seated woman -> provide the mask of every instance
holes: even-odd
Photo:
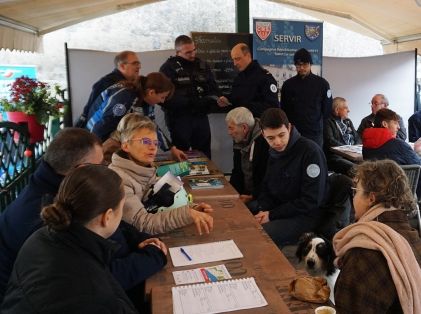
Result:
[[[363,148],[362,152],[364,160],[373,160],[390,159],[395,161],[400,165],[405,165],[416,164],[421,165],[421,159],[413,149],[403,140],[397,137],[397,133],[399,129],[399,116],[392,110],[384,108],[377,111],[374,121],[374,127],[365,129],[363,132]],[[417,195],[421,195],[421,185],[419,182],[417,189]]]
[[[164,75],[158,72],[152,72],[145,77],[141,76],[137,81],[133,82],[129,81],[123,81],[116,84],[103,91],[90,108],[87,119],[87,127],[90,132],[94,133],[104,142],[109,138],[123,116],[132,111],[137,112],[148,117],[154,121],[155,117],[154,106],[163,102],[173,94],[174,86],[170,80]],[[170,140],[166,137],[162,131],[158,129],[158,136],[159,136],[162,150],[171,150],[172,155],[178,160],[186,159],[185,154],[172,145]],[[120,145],[113,140],[106,144],[112,148]]]
[[[335,285],[335,307],[339,313],[421,313],[421,240],[417,231],[410,227],[406,213],[413,207],[414,197],[410,189],[407,178],[404,172],[394,161],[388,160],[379,161],[364,162],[356,167],[354,195],[353,203],[357,222],[343,229],[336,234],[333,240],[334,249],[337,256],[336,263],[341,271]]]
[[[121,179],[116,173],[101,165],[87,165],[75,169],[66,176],[61,184],[54,203],[44,208],[41,213],[46,226],[38,230],[29,237],[18,254],[0,312],[11,313],[138,313],[120,285],[114,278],[109,269],[110,261],[117,248],[115,242],[107,240],[116,230],[121,221],[124,193]],[[166,246],[157,239],[149,239],[139,244],[132,244],[142,249],[159,252],[165,260]],[[157,254],[156,264],[159,258]]]
[[[133,225],[139,230],[153,234],[163,233],[195,222],[199,235],[204,231],[209,234],[213,227],[213,218],[208,213],[214,211],[208,204],[202,203],[193,208],[187,205],[170,210],[153,214],[147,211],[144,204],[146,197],[157,180],[156,175],[156,168],[152,165],[157,151],[158,142],[155,124],[148,118],[135,113],[127,114],[120,122],[120,125],[124,125],[125,129],[120,132],[121,149],[112,155],[112,161],[109,167],[118,173],[123,180],[126,197],[123,212],[123,220]]]
[[[336,146],[361,144],[361,140],[351,121],[348,116],[350,111],[346,99],[339,97],[334,97],[332,105],[332,111],[330,117],[325,120],[324,130],[324,150],[326,157],[329,170],[351,176],[350,171],[355,165],[354,163],[332,152],[329,148]]]

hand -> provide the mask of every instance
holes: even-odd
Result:
[[[202,227],[206,234],[209,234],[211,230],[212,232],[213,226],[213,217],[206,213],[200,212],[191,208],[190,209],[190,215],[193,220],[194,223],[199,234],[200,235],[202,235]]]
[[[168,251],[166,245],[162,241],[157,238],[150,238],[138,244],[138,248],[142,249],[143,248],[148,245],[153,245],[159,248],[166,256]]]
[[[254,216],[257,221],[261,224],[263,224],[269,222],[269,211],[260,211],[259,213]]]
[[[215,210],[211,207],[212,206],[208,204],[201,202],[203,203],[195,204],[192,208],[195,210],[200,212],[211,213]]]
[[[228,99],[224,96],[222,96],[218,98],[217,103],[219,107],[225,107],[229,105],[230,104]]]
[[[170,150],[171,153],[174,159],[177,159],[175,160],[180,161],[187,160],[187,155],[182,151],[178,149],[174,146],[172,146]]]
[[[250,195],[241,194],[239,198],[240,198],[240,200],[244,203],[246,203],[252,200],[254,198],[252,197],[254,196]]]

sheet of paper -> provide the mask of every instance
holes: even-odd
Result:
[[[362,146],[361,144],[359,145],[349,145],[335,146],[334,149],[341,151],[353,152],[354,153],[362,154]]]
[[[232,278],[224,264],[219,265],[201,268],[179,271],[174,271],[173,275],[176,285],[197,283],[208,282],[212,282],[224,280]]]
[[[173,314],[208,314],[262,307],[268,304],[257,285],[254,278],[243,278],[241,279],[231,280],[209,283],[174,287],[172,288],[173,304]]]
[[[225,241],[213,242],[209,243],[192,245],[169,248],[171,258],[175,267],[182,266],[226,260],[234,259],[243,257],[243,255],[233,240],[227,240]],[[183,254],[181,249],[182,247],[186,254]]]

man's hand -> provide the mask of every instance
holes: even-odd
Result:
[[[239,198],[240,198],[240,200],[244,203],[246,203],[252,200],[253,198],[253,196],[251,195],[241,194]]]
[[[174,146],[172,146],[170,150],[172,157],[178,161],[182,161],[187,160],[187,155],[182,151],[178,149]]]
[[[201,202],[202,203],[196,204],[195,204],[192,208],[197,211],[201,212],[210,213],[211,213],[215,210],[209,204]]]
[[[217,103],[219,107],[225,107],[230,105],[230,103],[228,99],[224,96],[222,96],[218,98]]]
[[[167,255],[167,249],[166,245],[162,241],[157,238],[150,238],[138,244],[138,248],[142,249],[143,248],[148,245],[153,245],[157,247],[166,255]]]
[[[202,228],[206,234],[209,234],[211,230],[212,232],[213,226],[213,217],[206,213],[202,212],[200,212],[191,208],[190,209],[190,215],[193,220],[194,223],[199,234],[200,235],[202,235]]]
[[[254,216],[257,221],[261,224],[263,224],[269,222],[269,211],[260,211],[259,213]]]

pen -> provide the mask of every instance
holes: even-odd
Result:
[[[181,253],[190,261],[192,261],[192,259],[188,254],[183,248],[180,248]]]

